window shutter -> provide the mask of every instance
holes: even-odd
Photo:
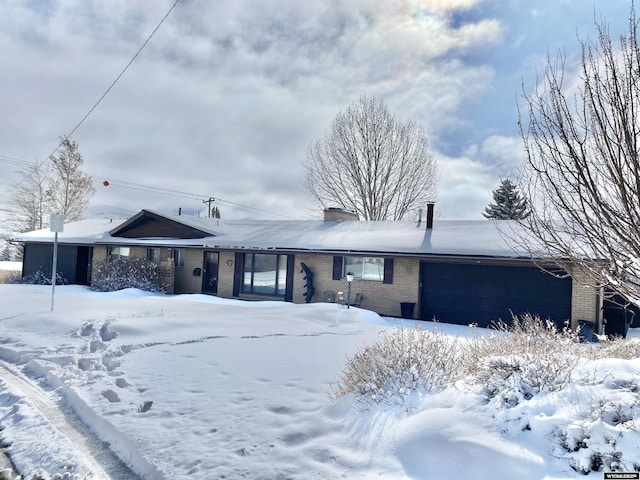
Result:
[[[385,258],[384,261],[384,276],[383,283],[386,284],[392,284],[393,282],[394,260],[393,258]]]
[[[333,280],[340,280],[342,277],[343,261],[343,257],[341,256],[334,256],[333,259]]]
[[[291,254],[287,256],[287,264],[286,283],[286,287],[285,292],[284,301],[288,302],[292,302],[293,298],[294,279],[295,263],[295,255]]]

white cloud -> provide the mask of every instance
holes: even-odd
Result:
[[[481,213],[491,200],[491,192],[496,182],[495,176],[490,167],[481,162],[465,156],[454,158],[438,155],[440,175],[441,180],[438,189],[437,213],[440,218],[449,220],[456,219],[483,219]]]
[[[448,218],[469,218],[470,212],[481,212],[500,176],[517,166],[519,156],[512,118],[496,118],[486,98],[499,96],[497,62],[490,63],[491,55],[513,47],[505,44],[511,21],[517,21],[526,46],[526,22],[515,16],[521,5],[490,11],[491,3],[471,0],[353,0],[348,2],[283,0],[266,3],[260,0],[217,1],[191,0],[179,4],[126,73],[74,136],[85,158],[87,172],[97,176],[209,196],[301,218],[304,203],[301,162],[309,143],[322,136],[336,114],[363,93],[376,94],[400,118],[413,120],[424,126],[442,166],[439,206]],[[126,0],[60,0],[56,2],[25,2],[14,0],[0,3],[0,112],[0,154],[30,161],[47,156],[56,145],[58,136],[68,132],[92,106],[173,4],[173,0],[134,3]],[[194,207],[202,200],[154,194],[115,186],[98,190],[95,202],[129,209]],[[530,52],[510,52],[520,63],[535,60]],[[503,12],[516,12],[512,19],[496,15]],[[485,128],[485,119],[493,119],[492,129]]]

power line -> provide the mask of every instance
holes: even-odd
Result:
[[[105,177],[100,177],[92,176],[94,183],[103,184],[103,181],[107,181],[109,186],[112,186],[134,190],[188,199],[198,201],[206,201],[210,196],[159,187]],[[236,209],[240,209],[265,215],[273,216],[291,220],[295,220],[296,218],[238,203],[216,197],[215,200],[229,208]],[[14,164],[26,168],[32,167],[34,164],[29,162],[17,159],[7,160],[2,159],[13,158],[0,155],[0,162]],[[0,193],[0,201],[5,194]],[[24,183],[28,175],[22,180]],[[6,186],[14,186],[13,185],[6,184]],[[10,205],[10,202],[5,203]],[[86,172],[90,175],[90,172]]]
[[[10,165],[18,166],[23,167],[29,167],[33,166],[33,163],[15,158],[2,155],[0,155],[0,163],[4,163]]]
[[[176,0],[138,50],[123,69],[91,108],[66,136],[69,139],[94,111],[102,101],[110,92],[116,84],[136,59],[178,4],[180,0]],[[194,194],[156,187],[148,186],[131,182],[117,181],[120,187],[152,192],[168,195],[179,196],[196,200],[207,198],[212,199],[208,196]],[[225,204],[252,211],[293,220],[295,218],[284,215],[267,211],[218,198],[216,200]],[[4,163],[24,167],[30,167],[34,164],[15,158],[1,155],[0,160]],[[57,145],[55,149],[47,156],[43,163],[49,161],[54,154],[59,150],[60,145]],[[22,183],[34,173],[28,173],[17,185]]]
[[[172,6],[144,42],[128,63],[98,100],[72,130],[67,136],[69,139],[76,131],[92,113],[111,90],[127,70],[139,55],[177,5],[180,0],[175,0]],[[48,158],[58,150],[58,146]]]
[[[210,195],[204,195],[152,186],[131,182],[121,180],[102,177],[93,177],[95,182],[103,183],[102,180],[106,180],[108,186],[115,186],[121,188],[127,188],[141,191],[154,193],[185,198],[192,200],[201,201],[211,198]],[[230,201],[222,199],[216,196],[214,201],[225,204],[231,208],[237,208],[292,220],[296,220],[296,218],[281,214],[264,210]]]
[[[109,93],[139,55],[155,34],[174,9],[176,7],[180,0],[176,0],[165,15],[146,39],[142,45],[123,69],[100,97],[98,100],[75,126],[66,136],[66,138],[71,138],[76,131],[93,112],[102,101]],[[43,163],[49,161],[54,154],[59,150],[61,144],[58,144],[50,154],[46,158]],[[33,174],[31,173],[24,177],[17,185],[21,184]]]

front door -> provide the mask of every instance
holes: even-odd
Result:
[[[203,264],[204,268],[203,277],[202,293],[209,294],[217,294],[218,282],[218,270],[219,256],[218,252],[205,252]]]

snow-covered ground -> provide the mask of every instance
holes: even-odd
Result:
[[[133,290],[100,294],[78,286],[56,286],[55,310],[51,312],[51,286],[0,285],[0,435],[15,464],[26,476],[38,472],[43,479],[123,478],[125,469],[112,452],[131,468],[129,478],[162,479],[385,479],[496,478],[541,479],[585,478],[574,469],[589,464],[594,457],[609,455],[628,469],[640,470],[640,421],[634,417],[640,403],[640,359],[591,361],[581,367],[572,384],[557,392],[541,393],[512,408],[500,408],[469,385],[413,396],[410,409],[378,404],[365,411],[351,396],[331,401],[327,394],[340,376],[347,357],[379,338],[379,332],[393,328],[398,322],[361,309],[344,309],[335,304],[291,304],[279,302],[242,302],[201,295],[165,296]],[[438,329],[452,335],[471,336],[474,328],[437,324]],[[586,477],[602,479],[602,472],[590,472]]]
[[[0,271],[13,271],[20,272],[22,269],[22,262],[21,262],[0,261]]]

